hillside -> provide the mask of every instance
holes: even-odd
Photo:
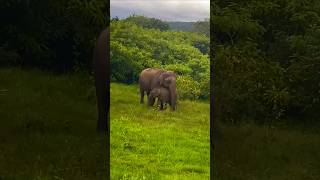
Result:
[[[168,21],[170,22],[165,22],[169,24],[170,29],[174,30],[189,31],[191,32],[192,30],[193,22],[174,22]]]

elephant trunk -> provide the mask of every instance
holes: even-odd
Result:
[[[176,110],[177,95],[176,89],[175,85],[174,87],[172,86],[169,87],[170,95],[170,101],[172,110]]]

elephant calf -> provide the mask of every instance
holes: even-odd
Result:
[[[152,99],[158,98],[157,104],[159,105],[160,103],[160,110],[163,110],[167,103],[171,106],[170,99],[170,94],[168,89],[163,87],[159,87],[161,88],[154,88],[150,93],[150,94],[149,98]]]

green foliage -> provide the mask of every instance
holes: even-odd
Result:
[[[131,15],[125,19],[125,21],[132,22],[144,28],[151,29],[158,29],[162,31],[169,30],[169,24],[160,20],[161,19],[149,18],[144,16],[138,15]]]
[[[201,91],[200,92],[200,87],[198,82],[193,80],[190,76],[181,76],[177,78],[177,87],[179,91],[179,97],[183,98],[187,98],[194,99],[194,100],[199,98]]]
[[[87,69],[92,64],[92,50],[94,46],[95,40],[101,30],[107,26],[107,20],[106,16],[108,9],[108,2],[103,0],[81,1],[77,0],[42,1],[38,0],[32,1],[20,1],[10,0],[3,4],[0,8],[0,14],[3,18],[1,24],[0,32],[2,35],[0,39],[1,49],[9,53],[6,55],[2,53],[1,59],[8,59],[0,65],[34,66],[51,70],[67,72],[71,70],[76,64],[83,64]],[[18,58],[6,58],[8,56],[13,57],[17,56]]]
[[[298,119],[316,117],[319,111],[319,86],[320,80],[318,75],[320,70],[319,62],[320,42],[320,18],[319,13],[320,3],[315,1],[276,0],[268,1],[257,0],[243,1],[223,1],[219,0],[211,3],[211,21],[212,33],[211,40],[216,56],[213,63],[214,67],[214,93],[217,116],[226,121],[235,122],[250,118],[260,122],[267,121],[281,120],[294,117]]]
[[[198,21],[192,24],[192,31],[194,32],[198,32],[204,34],[209,37],[210,37],[210,23],[209,19],[204,20],[206,21]]]
[[[182,97],[187,97],[196,99],[201,98],[208,98],[209,90],[209,78],[210,74],[209,69],[210,64],[208,54],[209,40],[206,36],[194,33],[188,32],[162,31],[155,29],[146,29],[126,20],[111,21],[111,42],[110,46],[111,54],[111,79],[116,82],[131,83],[137,82],[139,73],[145,68],[156,67],[174,71],[177,75],[182,77],[186,76],[191,81],[196,81],[201,84],[196,92],[191,91],[187,91],[187,89],[182,89],[183,94]],[[180,91],[180,86],[178,86],[178,91]]]
[[[168,23],[171,30],[180,31],[186,31],[191,32],[193,30],[193,26],[194,22],[179,22],[169,21],[171,22],[166,22]]]

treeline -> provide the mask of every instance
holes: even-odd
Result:
[[[178,76],[177,83],[180,98],[203,99],[208,99],[210,87],[210,83],[209,38],[203,34],[197,33],[172,31],[168,29],[164,29],[166,23],[153,19],[140,16],[131,16],[123,20],[111,20],[111,42],[110,46],[111,56],[111,80],[126,83],[136,83],[140,72],[145,68],[154,67],[162,68],[175,71]],[[150,23],[150,21],[155,21],[155,23]]]
[[[109,10],[109,1],[103,0],[92,0],[88,1],[74,0],[50,0],[46,1],[38,0],[27,1],[13,0],[7,0],[1,3],[0,10],[1,23],[0,32],[0,66],[34,67],[57,72],[67,72],[79,69],[90,69],[92,62],[92,52],[97,36],[107,25],[109,20],[108,14]]]
[[[287,119],[301,121],[319,118],[320,108],[320,1],[310,0],[272,0],[268,1],[258,0],[241,1],[223,0],[211,1],[211,38],[214,60],[214,91],[216,116],[220,119],[229,122],[239,122],[245,119],[253,119],[260,122],[269,121],[278,121]]]

